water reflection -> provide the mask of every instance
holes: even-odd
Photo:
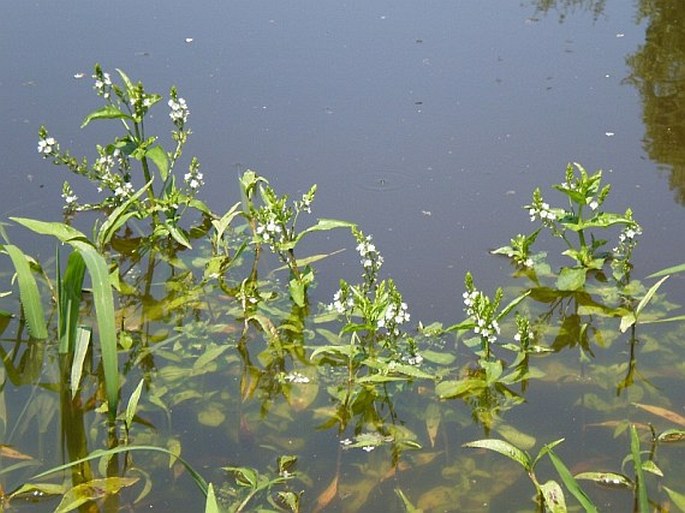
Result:
[[[639,91],[643,105],[643,117],[645,129],[644,148],[651,159],[668,168],[670,173],[669,184],[679,202],[685,204],[685,3],[660,0],[648,1],[642,0],[638,8],[638,21],[647,20],[645,43],[633,54],[627,57],[627,63],[631,70],[628,80]]]
[[[566,19],[567,15],[577,11],[585,10],[593,13],[593,17],[596,19],[603,14],[606,4],[606,0],[535,0],[532,3],[535,8],[537,13],[547,14],[552,11],[558,12],[560,24]]]

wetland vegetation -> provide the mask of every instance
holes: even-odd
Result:
[[[189,105],[173,86],[165,98],[119,70],[110,73],[95,65],[93,78],[102,106],[86,116],[82,127],[94,130],[105,123],[117,126],[120,134],[96,147],[92,157],[73,156],[46,127],[39,128],[38,154],[73,176],[63,184],[64,222],[12,216],[3,230],[5,262],[0,379],[0,511],[138,511],[153,507],[171,511],[390,511],[685,511],[682,446],[685,430],[676,392],[683,385],[681,315],[660,289],[670,274],[684,271],[683,264],[646,277],[632,263],[642,229],[628,205],[618,205],[601,171],[589,172],[578,162],[562,168],[558,185],[539,184],[521,215],[521,232],[492,253],[508,261],[512,272],[495,291],[480,290],[478,275],[465,274],[463,291],[454,291],[464,315],[448,325],[410,317],[410,306],[383,267],[385,255],[357,221],[315,218],[316,185],[292,200],[256,171],[244,170],[236,184],[242,200],[217,213],[202,202],[203,175],[199,160],[184,153],[189,137]],[[339,252],[310,252],[332,230],[343,248],[353,248],[359,258],[357,279],[342,279],[327,305],[311,302],[319,262],[343,257]],[[20,228],[54,240],[54,258],[41,261],[9,239]],[[158,115],[166,107],[172,133],[166,138]],[[648,366],[641,365],[642,354],[651,353]]]

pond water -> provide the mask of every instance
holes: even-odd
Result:
[[[508,261],[487,252],[532,229],[524,206],[537,186],[551,198],[550,185],[561,182],[568,161],[604,171],[604,182],[612,184],[609,210],[632,209],[643,230],[634,259],[636,278],[682,262],[685,248],[682,226],[685,195],[684,118],[685,6],[669,1],[484,1],[254,2],[206,2],[202,7],[174,0],[139,3],[126,0],[113,5],[97,2],[12,2],[0,21],[0,87],[4,187],[0,188],[3,215],[61,220],[61,188],[67,172],[40,159],[35,149],[41,124],[75,155],[92,155],[94,144],[113,134],[97,123],[80,130],[84,115],[97,106],[90,76],[97,61],[107,70],[121,68],[152,91],[163,93],[174,83],[191,108],[192,139],[184,152],[199,156],[206,183],[200,196],[212,208],[223,212],[239,199],[238,178],[246,168],[257,170],[279,191],[297,197],[316,182],[315,217],[352,220],[370,235],[386,260],[381,275],[394,277],[415,322],[453,324],[463,319],[464,273],[471,271],[479,288],[491,294],[501,285],[510,293],[516,284]],[[220,488],[227,477],[221,466],[248,466],[266,472],[282,454],[294,454],[305,477],[291,485],[303,494],[302,511],[406,511],[394,490],[399,489],[422,511],[533,511],[533,488],[522,469],[500,455],[462,448],[463,443],[492,436],[537,446],[565,437],[557,451],[573,471],[621,470],[621,462],[631,449],[625,432],[612,436],[623,421],[655,424],[657,432],[683,426],[632,405],[648,404],[683,414],[683,343],[672,325],[641,330],[636,382],[623,388],[618,384],[631,367],[629,335],[591,325],[594,358],[572,349],[535,363],[546,375],[529,383],[523,405],[508,395],[438,401],[430,386],[390,386],[371,401],[374,414],[359,411],[339,433],[332,393],[337,368],[324,380],[296,350],[280,362],[272,361],[261,338],[251,334],[248,354],[234,350],[243,325],[232,316],[236,307],[220,294],[201,307],[155,317],[142,331],[155,342],[120,361],[127,374],[121,397],[128,398],[141,376],[155,375],[141,398],[140,427],[131,433],[134,443],[181,447],[183,456]],[[92,412],[65,412],[54,390],[50,348],[32,373],[17,362],[40,361],[10,335],[2,343],[7,368],[1,371],[0,442],[42,461],[40,471],[73,458],[68,439],[83,439],[90,450],[106,445],[102,418]],[[132,471],[144,482],[151,474],[152,491],[129,510],[186,511],[200,509],[203,499],[182,467],[148,456],[135,456]],[[310,304],[331,303],[340,278],[353,281],[360,271],[351,237],[332,232],[302,245],[301,255],[347,249],[319,263]],[[682,446],[659,448],[665,486],[685,493]],[[391,425],[394,440],[411,440],[404,447],[378,439],[346,450],[339,442],[366,433],[374,415]],[[54,244],[15,226],[8,229],[11,241],[44,262],[54,257]],[[633,494],[592,487],[587,488],[601,511],[629,511]],[[683,274],[677,274],[659,289],[676,305],[684,302]],[[8,491],[32,475],[33,468],[0,474],[0,490]],[[10,510],[51,511],[59,501],[11,502]],[[309,347],[324,343],[317,323],[309,317],[303,337]],[[277,384],[277,374],[297,371],[312,379],[309,384]],[[462,360],[470,354],[449,335],[440,340]],[[502,417],[488,431],[479,415],[491,411]],[[152,118],[165,136],[166,113],[162,107]],[[93,190],[72,180],[78,195],[95,198]],[[213,361],[195,364],[209,346]],[[141,488],[137,486],[120,503],[129,505]],[[556,475],[546,459],[539,474]],[[164,275],[153,292],[165,294]],[[16,368],[25,370],[26,380],[12,374]],[[93,219],[75,221],[83,230]]]

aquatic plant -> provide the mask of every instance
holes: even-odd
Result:
[[[553,187],[568,203],[552,207],[537,188],[526,208],[536,227],[529,235],[520,234],[494,253],[507,256],[526,284],[504,282],[491,293],[479,288],[476,277],[466,272],[461,303],[464,318],[450,325],[411,323],[409,300],[392,277],[384,275],[384,258],[375,239],[352,222],[319,218],[307,224],[317,191],[316,184],[292,200],[254,170],[244,170],[235,185],[241,199],[222,213],[212,212],[198,197],[205,177],[193,157],[185,173],[174,175],[190,133],[188,103],[171,87],[167,103],[173,128],[171,152],[150,132],[150,111],[163,99],[117,70],[118,81],[96,65],[94,89],[105,105],[86,116],[83,126],[108,118],[123,126],[123,135],[97,147],[95,160],[74,158],[45,127],[39,130],[38,153],[94,185],[101,195],[97,202],[82,202],[79,182],[63,184],[66,215],[63,223],[11,217],[12,222],[60,243],[50,265],[41,263],[4,237],[22,314],[0,311],[0,334],[16,323],[16,333],[0,343],[0,478],[0,509],[29,497],[41,501],[60,496],[55,510],[141,508],[144,501],[163,494],[170,502],[189,494],[159,484],[189,475],[204,499],[206,512],[363,510],[480,511],[498,495],[508,496],[518,474],[505,465],[491,464],[482,452],[460,451],[461,446],[501,453],[524,468],[535,488],[538,510],[565,511],[568,493],[588,512],[598,509],[578,481],[631,489],[635,512],[667,511],[666,501],[684,509],[676,479],[680,468],[664,446],[684,439],[685,419],[664,404],[665,395],[637,365],[640,351],[657,349],[647,328],[653,323],[682,320],[660,290],[667,274],[648,287],[633,278],[632,258],[641,229],[628,208],[623,214],[604,211],[610,190],[599,171],[589,174],[579,163],[567,166],[562,183]],[[544,445],[534,458],[528,453],[545,433],[545,425],[522,427],[508,413],[526,402],[530,388],[579,382],[573,406],[602,417],[581,427],[613,428],[615,438],[628,433],[631,448],[618,471],[592,468],[575,473],[555,452],[560,440]],[[302,239],[340,228],[359,259],[358,279],[340,279],[327,304],[313,304],[318,262],[339,252],[300,255]],[[35,475],[34,466],[48,467],[55,456],[43,448],[16,449],[17,437],[36,430],[42,440],[56,423],[64,450],[61,461]],[[619,337],[626,338],[627,361],[593,361]],[[72,219],[86,209],[100,212],[88,236],[70,225]],[[216,437],[211,455],[196,454],[194,431]],[[679,337],[674,344],[659,340],[658,349],[671,364],[681,358]],[[635,411],[668,421],[664,430],[634,421]],[[559,358],[563,349],[580,346],[576,369]],[[19,411],[6,407],[6,395],[27,392]],[[557,477],[542,483],[542,460],[554,467]],[[464,444],[474,429],[482,429],[486,438]],[[548,251],[561,241],[559,255]]]

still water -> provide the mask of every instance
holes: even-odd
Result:
[[[88,154],[104,134],[96,124],[80,131],[82,117],[96,105],[89,76],[95,61],[110,71],[118,67],[161,94],[173,83],[190,105],[193,136],[186,153],[199,155],[207,185],[201,195],[213,209],[226,209],[238,199],[237,177],[246,167],[260,171],[281,191],[298,195],[317,182],[316,216],[357,221],[385,255],[384,272],[394,278],[416,320],[453,324],[462,318],[463,273],[470,270],[485,291],[509,282],[510,267],[487,252],[530,228],[524,205],[537,185],[544,190],[561,180],[567,162],[578,161],[590,170],[601,168],[612,187],[611,208],[621,211],[630,206],[645,231],[634,261],[639,277],[683,261],[685,247],[682,226],[685,192],[682,65],[685,59],[685,7],[678,2],[577,1],[463,1],[275,2],[208,1],[197,5],[171,0],[144,2],[5,2],[0,28],[0,94],[4,185],[0,190],[3,217],[16,215],[59,220],[64,171],[41,160],[36,151],[38,126],[43,125],[75,154]],[[424,511],[444,511],[446,503],[460,503],[463,511],[510,511],[509,500],[527,508],[532,489],[519,472],[500,472],[498,456],[476,460],[481,475],[459,445],[484,435],[471,425],[468,413],[456,406],[444,416],[449,431],[435,447],[443,465],[428,464],[413,477],[385,478],[387,462],[377,453],[345,453],[341,499],[326,511],[402,511],[393,491],[398,478],[414,502],[424,493],[449,494],[449,501],[423,498]],[[273,464],[273,454],[257,449],[306,442],[306,447],[293,447],[316,479],[307,487],[308,512],[333,478],[335,432],[302,433],[302,424],[277,418],[270,434],[253,428],[259,422],[259,407],[233,404],[229,413],[244,419],[236,436],[196,425],[197,409],[184,402],[168,427],[206,467]],[[568,398],[558,401],[559,383],[542,381],[527,392],[527,403],[508,412],[507,423],[535,433],[540,443],[567,436],[566,457],[577,448],[617,465],[627,447],[604,432],[599,439],[589,426],[606,420]],[[313,301],[330,302],[339,278],[353,278],[357,259],[348,243],[332,238],[311,246],[317,251],[349,250],[321,263]],[[46,259],[55,251],[15,227],[10,229],[12,241]],[[409,395],[396,413],[417,433],[425,420],[410,415],[422,398]],[[239,395],[221,376],[202,383],[207,390],[217,388],[216,404]],[[683,278],[675,275],[663,288],[675,302],[683,302]],[[190,497],[178,512],[202,502],[180,477],[175,495]],[[682,387],[683,372],[660,378],[661,388]],[[372,489],[353,485],[361,474],[379,473]],[[607,511],[627,511],[628,505],[606,497]],[[554,378],[574,379],[573,371],[547,369]],[[682,412],[683,400],[676,394],[667,405]],[[159,511],[173,510],[155,495]],[[488,474],[482,487],[466,485]],[[228,456],[216,455],[216,446],[225,446]],[[590,455],[572,464],[590,465]],[[614,356],[592,363],[609,365]],[[486,494],[495,481],[503,486]],[[579,378],[577,388],[590,386]],[[602,454],[596,443],[610,448]]]

